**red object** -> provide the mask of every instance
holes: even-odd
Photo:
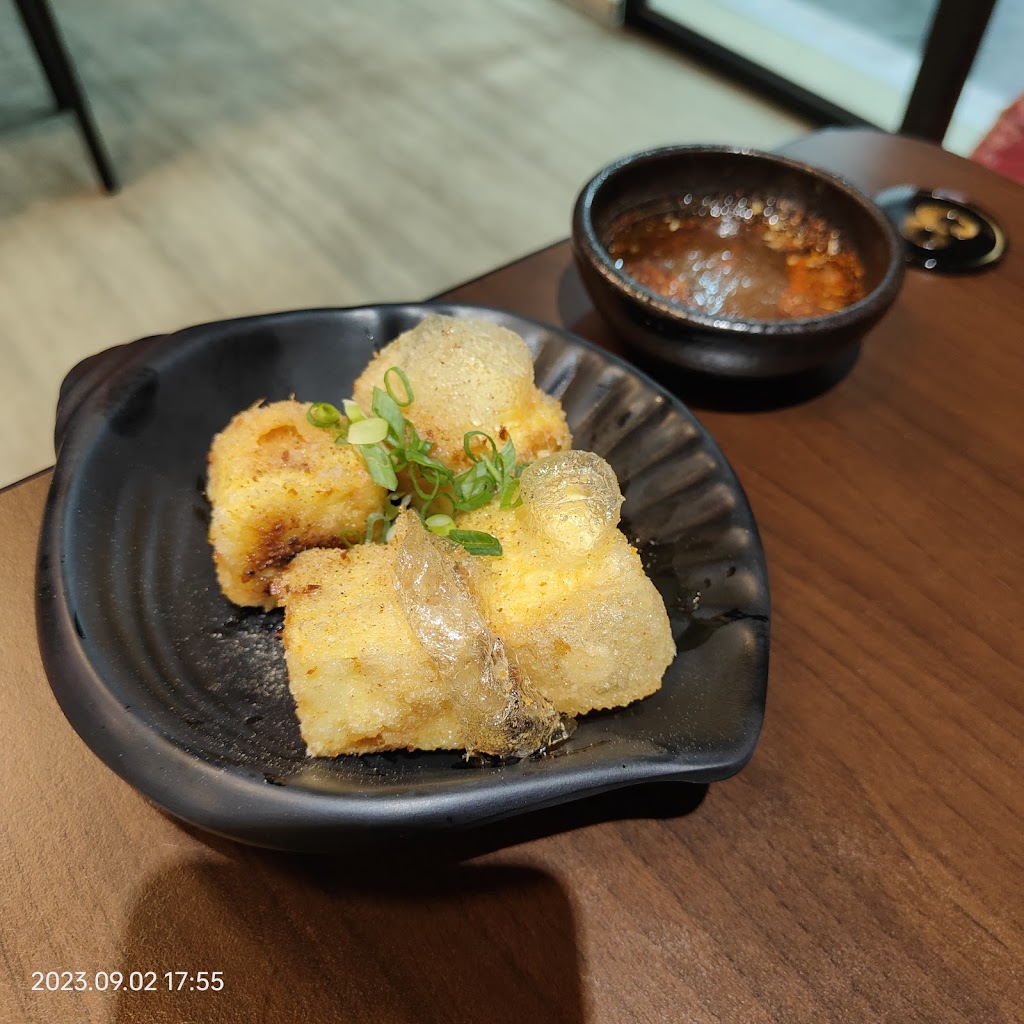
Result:
[[[1018,182],[1024,184],[1024,95],[1004,110],[996,122],[972,154],[972,159],[981,164]]]

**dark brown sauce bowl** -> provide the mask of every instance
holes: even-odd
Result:
[[[802,162],[742,147],[673,146],[631,154],[604,167],[584,186],[575,203],[572,231],[573,252],[583,282],[597,310],[625,344],[643,356],[687,370],[735,378],[783,377],[827,364],[843,357],[889,309],[897,295],[905,273],[901,242],[884,214],[870,199],[841,178]],[[711,315],[665,297],[641,285],[615,266],[607,248],[613,226],[626,215],[643,210],[667,210],[687,195],[696,197],[729,195],[786,198],[829,223],[856,254],[864,270],[865,297],[847,307],[824,315],[798,319],[754,320]]]

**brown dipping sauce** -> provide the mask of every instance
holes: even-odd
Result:
[[[706,198],[668,213],[624,215],[612,228],[607,248],[616,266],[642,285],[664,297],[711,315],[747,319],[770,320],[813,317],[837,311],[865,297],[863,266],[835,228],[790,201],[729,196],[722,198]]]

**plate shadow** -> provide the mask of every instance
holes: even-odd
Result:
[[[153,876],[134,902],[120,959],[124,970],[156,971],[159,979],[155,991],[117,992],[110,1024],[222,1024],[227,1020],[304,1024],[385,1020],[397,1024],[443,1021],[521,1024],[522,1020],[576,1023],[584,1021],[575,920],[570,902],[556,879],[534,868],[514,866],[423,866],[407,860],[403,871],[384,874],[365,863],[361,872],[338,871],[324,860],[251,852],[233,863],[204,860],[178,864]],[[198,992],[189,983],[168,991],[164,971],[222,971],[223,990]]]

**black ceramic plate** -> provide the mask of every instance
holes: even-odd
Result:
[[[171,814],[215,833],[286,850],[339,848],[369,834],[385,836],[471,825],[646,780],[713,781],[737,772],[753,752],[763,718],[767,674],[769,597],[763,553],[747,501],[727,461],[703,428],[681,404],[623,361],[553,328],[489,308],[419,304],[287,313],[207,325],[113,349],[76,367],[63,385],[57,416],[58,458],[44,519],[39,558],[37,615],[41,652],[54,694],[78,734],[114,771]],[[624,487],[623,527],[636,544],[668,607],[679,651],[658,694],[627,708],[585,717],[569,743],[552,755],[499,766],[469,767],[458,753],[409,753],[307,760],[289,695],[279,638],[280,614],[244,611],[225,601],[216,585],[207,538],[208,509],[203,493],[206,454],[211,438],[237,412],[261,398],[341,399],[376,349],[432,312],[489,317],[522,334],[535,356],[537,384],[561,398],[577,445],[607,457]]]

